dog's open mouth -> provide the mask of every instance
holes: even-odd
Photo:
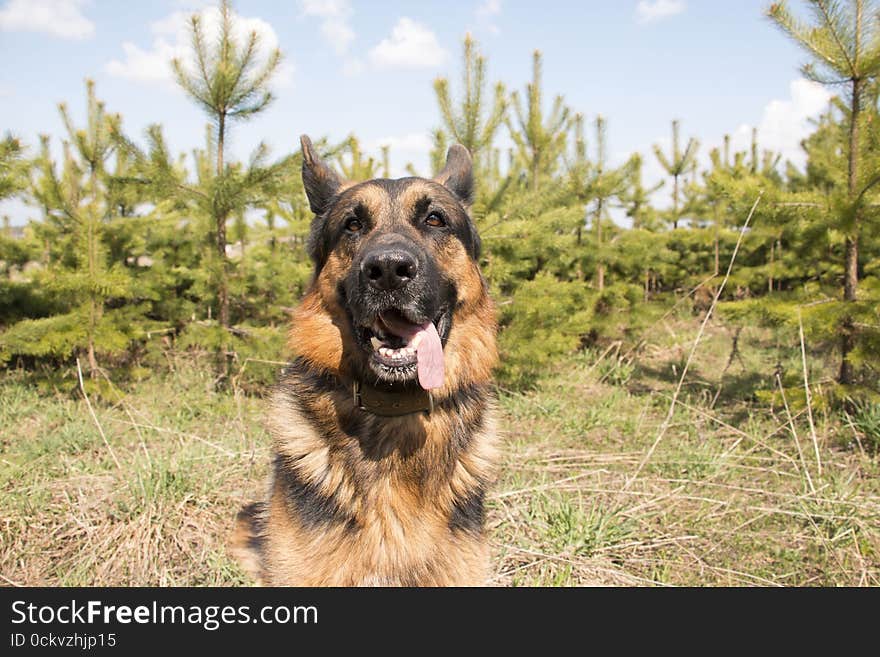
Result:
[[[370,363],[373,370],[383,378],[399,381],[417,378],[421,387],[427,390],[442,387],[445,373],[441,332],[445,335],[449,328],[448,313],[441,313],[434,321],[418,322],[408,314],[394,308],[378,313],[371,325],[362,329],[365,344],[371,348]]]

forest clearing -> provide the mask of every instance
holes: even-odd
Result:
[[[719,379],[730,353],[731,333],[721,325],[710,326],[666,433],[648,460],[644,459],[664,421],[679,371],[699,324],[688,313],[669,317],[638,359],[622,358],[621,349],[585,352],[558,366],[531,392],[500,391],[503,455],[500,479],[488,501],[494,570],[491,585],[540,586],[602,585],[875,586],[880,578],[880,481],[876,456],[862,441],[869,427],[821,408],[814,415],[818,453],[814,449],[805,409],[740,399],[775,375],[765,365],[779,356],[767,330],[745,329],[740,338],[740,359]],[[23,372],[8,376],[2,385],[2,474],[6,499],[0,570],[8,585],[243,585],[248,581],[226,550],[235,511],[263,488],[269,456],[262,400],[238,390],[216,393],[203,361],[169,352],[173,370],[161,378],[149,378],[97,407],[95,417],[70,394],[38,395]],[[799,368],[799,349],[792,347],[783,351],[785,367]],[[834,366],[809,353],[814,373],[832,372]]]
[[[469,211],[483,241],[479,264],[497,309],[501,363],[494,377],[501,423],[501,468],[486,501],[494,586],[878,586],[880,576],[880,6],[867,0],[769,4],[764,25],[800,47],[804,78],[833,94],[801,145],[806,164],[798,166],[762,145],[756,128],[743,150],[727,135],[719,144],[701,144],[680,120],[671,120],[670,139],[646,152],[616,157],[607,139],[609,118],[578,111],[544,81],[545,55],[533,50],[527,85],[517,90],[489,77],[489,60],[472,34],[464,36],[455,73],[440,75],[421,93],[435,105],[439,123],[430,129],[430,171],[407,164],[409,176],[437,176],[451,143],[466,146],[473,160],[477,190]],[[301,177],[302,151],[274,153],[261,142],[248,159],[233,158],[229,140],[275,101],[272,82],[284,65],[284,53],[246,29],[228,1],[190,18],[191,52],[171,63],[176,84],[206,120],[203,147],[181,154],[161,124],[133,135],[90,78],[82,98],[58,105],[66,133],[29,143],[9,132],[0,142],[0,198],[28,202],[29,221],[0,229],[0,581],[11,586],[193,586],[250,584],[227,550],[236,510],[263,491],[270,463],[265,398],[293,353],[285,338],[290,314],[312,282],[311,212]],[[391,177],[391,143],[372,155],[354,133],[342,141],[316,140],[316,146],[346,181]],[[645,180],[648,159],[663,169],[662,182]]]

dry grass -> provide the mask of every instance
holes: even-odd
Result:
[[[186,362],[167,378],[139,383],[131,394],[94,404],[97,417],[93,420],[85,403],[72,392],[39,393],[15,375],[2,385],[0,408],[0,477],[4,499],[0,537],[0,572],[7,583],[33,585],[216,585],[245,583],[245,578],[227,554],[225,543],[234,513],[261,485],[268,457],[266,435],[260,430],[260,400],[239,395],[217,394],[211,390],[210,368]],[[118,469],[97,428],[99,423],[121,464]]]
[[[880,585],[880,489],[877,457],[851,445],[862,444],[857,428],[828,409],[790,402],[791,422],[783,409],[757,400],[755,389],[773,389],[777,360],[792,377],[803,377],[800,344],[780,349],[757,329],[747,329],[740,335],[741,360],[718,381],[729,353],[729,331],[710,322],[674,405],[662,443],[645,459],[667,416],[684,358],[699,326],[695,319],[668,319],[668,332],[654,334],[633,363],[608,350],[578,355],[528,394],[501,393],[505,430],[503,474],[490,499],[490,527],[496,555],[494,585]],[[261,400],[241,394],[215,394],[205,368],[181,358],[172,374],[135,384],[128,393],[92,400],[94,419],[83,399],[74,369],[67,390],[40,391],[22,374],[9,374],[0,386],[0,579],[11,585],[226,585],[246,582],[224,547],[235,510],[261,489],[268,459]],[[823,378],[823,363],[810,356],[814,381]],[[798,454],[796,435],[804,442],[805,459]],[[821,474],[812,450],[821,458]]]
[[[794,435],[811,435],[808,408],[792,409],[791,423],[782,408],[770,408],[757,401],[727,401],[720,407],[711,407],[725,360],[729,346],[724,328],[710,325],[704,348],[695,357],[661,444],[655,439],[666,418],[681,371],[682,354],[697,329],[695,322],[678,320],[662,342],[649,345],[636,368],[608,377],[608,371],[627,367],[625,362],[610,362],[596,368],[593,355],[580,356],[530,395],[509,395],[501,398],[509,427],[504,478],[493,498],[494,533],[499,561],[496,583],[510,585],[880,585],[880,488],[877,458],[849,448],[854,436],[835,414],[826,411],[813,427],[823,466],[821,475],[815,461],[801,460]],[[788,370],[798,372],[799,345],[792,354],[775,352],[770,336],[748,328],[739,339],[745,366],[725,383],[729,394],[748,399],[761,386],[771,388],[777,359],[789,358]],[[596,382],[600,378],[619,380],[619,386]]]

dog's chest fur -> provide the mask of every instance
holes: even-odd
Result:
[[[458,585],[486,583],[489,550],[484,537],[484,495],[491,478],[495,447],[495,428],[489,388],[475,386],[441,402],[430,416],[419,413],[393,418],[376,417],[355,408],[348,394],[327,380],[302,371],[288,372],[273,396],[269,420],[276,455],[267,505],[259,509],[255,545],[258,549],[262,580],[273,585]]]

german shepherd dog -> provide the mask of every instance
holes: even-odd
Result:
[[[472,159],[460,144],[449,148],[445,169],[435,178],[378,179],[357,183],[342,181],[318,155],[308,137],[302,136],[302,180],[314,215],[308,245],[315,267],[313,282],[292,317],[288,344],[295,358],[282,374],[272,397],[268,422],[273,439],[273,460],[268,499],[245,507],[238,515],[232,548],[243,564],[262,584],[313,586],[428,586],[485,584],[488,575],[489,551],[484,532],[484,496],[493,476],[495,429],[491,374],[497,359],[495,311],[478,264],[481,242],[467,210],[473,190]]]

